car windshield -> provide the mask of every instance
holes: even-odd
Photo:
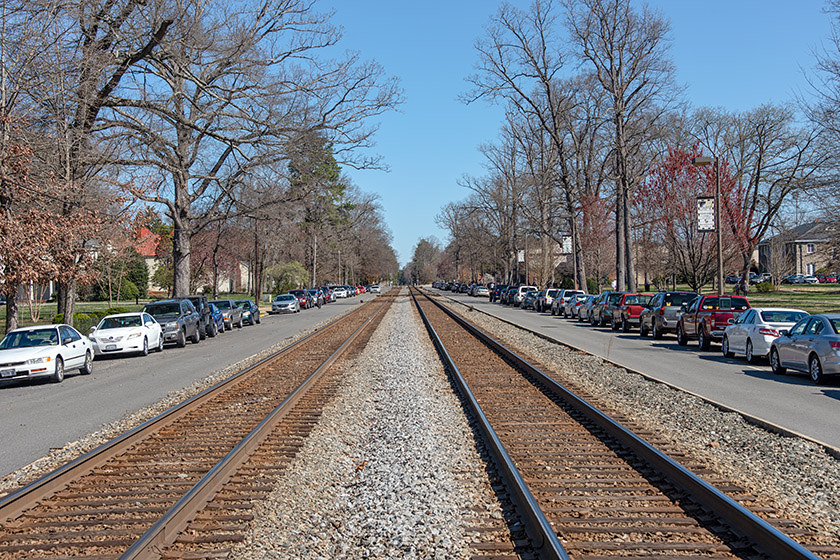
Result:
[[[679,306],[692,300],[697,295],[692,293],[669,293],[665,295],[664,302],[666,306]]]
[[[176,315],[180,314],[180,305],[176,301],[171,303],[151,304],[145,307],[144,311],[154,316],[169,315]]]
[[[236,304],[239,307],[246,308],[250,308],[251,304],[252,303],[248,300],[240,300],[242,301],[237,301]]]
[[[749,305],[746,299],[738,297],[721,296],[704,299],[702,309],[707,310],[741,311],[748,309]]]
[[[128,327],[138,327],[142,326],[141,318],[138,314],[134,316],[112,317],[107,317],[102,320],[97,328],[98,330],[123,328]]]
[[[294,301],[296,298],[292,295],[288,294],[286,295],[278,295],[275,299],[275,301],[281,302],[282,301]]]
[[[221,300],[217,301],[212,302],[221,310],[228,310],[232,308],[231,304],[229,300]]]
[[[9,349],[40,346],[54,346],[58,345],[58,335],[55,328],[40,329],[21,331],[14,331],[6,335],[0,342],[0,349]]]
[[[762,311],[760,314],[764,322],[771,323],[795,323],[804,317],[808,315],[808,313],[797,311],[773,310],[768,311]]]

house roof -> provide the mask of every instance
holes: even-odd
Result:
[[[137,242],[135,246],[138,253],[143,257],[155,257],[159,241],[160,235],[153,233],[150,229],[143,227],[137,228],[136,236]]]
[[[813,222],[800,225],[774,236],[761,241],[760,245],[766,244],[772,241],[783,241],[787,243],[824,242],[830,241],[834,235],[834,230],[829,223],[817,220]]]

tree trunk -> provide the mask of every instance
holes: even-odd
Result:
[[[9,286],[6,295],[6,322],[5,320],[6,333],[18,327],[18,307],[16,299],[17,286]]]
[[[629,185],[625,185],[624,192],[624,217],[625,243],[626,247],[625,251],[627,282],[627,291],[636,292],[637,287],[635,266],[634,243],[632,231],[632,222],[630,212],[631,211],[630,190]]]
[[[56,282],[57,292],[57,300],[58,306],[57,313],[64,315],[64,323],[73,326],[73,317],[75,309],[75,300],[76,282],[74,278],[65,282]]]
[[[191,240],[189,231],[182,227],[176,225],[173,234],[173,297],[185,297],[189,295],[190,281],[190,262]]]

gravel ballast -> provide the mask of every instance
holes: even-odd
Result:
[[[230,556],[243,559],[272,558],[470,558],[464,519],[477,514],[498,519],[502,516],[489,483],[469,426],[424,329],[407,298],[398,299],[363,352],[347,370],[346,379],[336,399],[327,406],[319,422],[270,497],[255,508],[256,519],[246,540]]]
[[[521,349],[523,354],[549,367],[564,377],[578,384],[639,424],[667,438],[688,454],[756,495],[772,502],[783,515],[814,531],[828,543],[836,545],[840,539],[840,462],[819,445],[802,438],[781,436],[749,423],[740,414],[724,411],[697,397],[605,362],[601,359],[540,338],[484,313],[473,311],[465,314],[466,306],[445,298],[440,298],[446,305],[506,344]]]

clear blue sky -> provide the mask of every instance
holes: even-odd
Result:
[[[379,194],[401,266],[409,260],[419,239],[433,235],[445,244],[448,236],[433,220],[445,203],[465,198],[469,192],[456,184],[463,175],[484,175],[478,145],[496,140],[501,122],[501,109],[480,102],[467,106],[457,100],[470,86],[465,80],[477,60],[473,44],[500,3],[492,0],[462,0],[414,2],[375,0],[323,0],[317,5],[320,10],[335,9],[334,23],[344,28],[343,49],[359,51],[365,59],[374,59],[384,66],[388,74],[400,77],[407,99],[400,112],[383,116],[373,152],[382,155],[391,172],[346,170],[349,176],[362,190]],[[747,110],[769,102],[786,102],[806,86],[802,71],[814,67],[813,51],[829,37],[829,16],[822,14],[823,0],[708,0],[700,3],[683,0],[652,0],[647,3],[661,11],[672,23],[671,55],[677,69],[677,81],[687,87],[685,96],[693,106],[719,106],[731,110]],[[512,3],[526,7],[530,0]]]

